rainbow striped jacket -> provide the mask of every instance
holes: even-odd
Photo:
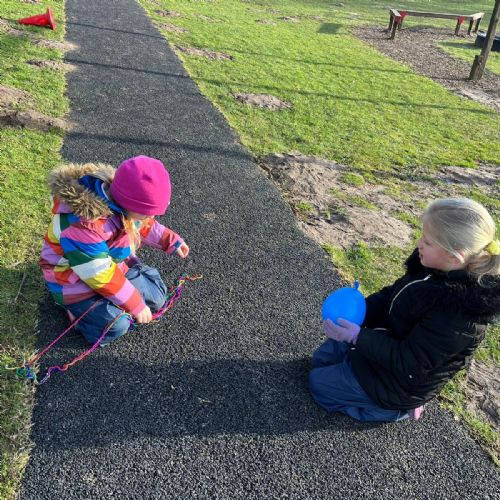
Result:
[[[124,230],[121,215],[112,212],[103,200],[78,183],[78,179],[85,175],[95,175],[111,181],[114,171],[113,167],[99,164],[69,165],[56,169],[49,178],[53,196],[52,218],[45,236],[40,261],[46,283],[56,302],[62,305],[75,303],[92,297],[97,294],[106,298],[130,314],[136,315],[146,306],[139,292],[125,276],[128,269],[126,262],[132,253],[128,234]],[[140,231],[142,244],[160,249],[170,255],[183,243],[181,237],[152,218],[148,218],[142,222]]]

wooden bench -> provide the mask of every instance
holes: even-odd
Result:
[[[391,34],[390,39],[394,39],[396,34],[396,30],[400,30],[404,20],[407,16],[439,18],[444,19],[456,19],[455,35],[458,35],[462,24],[465,20],[469,21],[468,35],[471,35],[472,30],[475,34],[478,30],[481,19],[485,16],[483,12],[468,15],[464,15],[440,13],[413,11],[390,9],[390,18],[388,30]]]

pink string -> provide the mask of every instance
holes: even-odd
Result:
[[[46,382],[55,371],[60,372],[65,372],[70,367],[86,357],[96,349],[97,349],[100,344],[104,338],[115,322],[123,316],[128,314],[126,312],[122,312],[111,321],[106,327],[103,331],[101,335],[93,345],[88,349],[81,354],[74,358],[71,362],[67,363],[62,366],[56,365],[49,367],[45,375],[41,381],[35,380],[36,385],[41,385]],[[73,327],[77,322],[95,306],[95,304],[88,310],[65,331],[67,331]]]
[[[75,326],[94,308],[103,301],[101,300],[97,301],[56,338],[43,349],[29,360],[23,367],[17,369],[16,373],[20,376],[33,380],[36,385],[41,385],[49,379],[53,372],[65,372],[69,368],[92,353],[101,343],[113,325],[124,315],[128,316],[132,327],[135,325],[133,319],[129,314],[124,311],[117,316],[106,326],[101,335],[91,347],[76,357],[71,361],[61,366],[55,365],[48,368],[46,373],[42,380],[38,381],[36,375],[32,370],[31,366],[47,352],[69,331]],[[201,274],[190,277],[182,274],[176,285],[170,288],[165,303],[159,311],[155,312],[152,316],[154,321],[158,319],[176,304],[181,297],[182,288],[187,281],[193,281],[202,278]]]
[[[101,300],[97,301],[86,311],[77,319],[65,330],[54,340],[50,343],[41,351],[28,361],[29,364],[33,364],[47,352],[54,345],[69,331],[77,324],[94,308],[103,301]]]

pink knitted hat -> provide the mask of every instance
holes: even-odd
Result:
[[[149,216],[164,214],[170,203],[171,189],[169,174],[160,160],[145,156],[137,156],[124,161],[119,166],[110,187],[110,195],[118,205],[126,210]]]

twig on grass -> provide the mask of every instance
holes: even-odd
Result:
[[[12,305],[16,305],[17,301],[19,297],[26,278],[26,270],[23,274],[20,285],[18,289],[17,293],[15,297],[11,303]]]

